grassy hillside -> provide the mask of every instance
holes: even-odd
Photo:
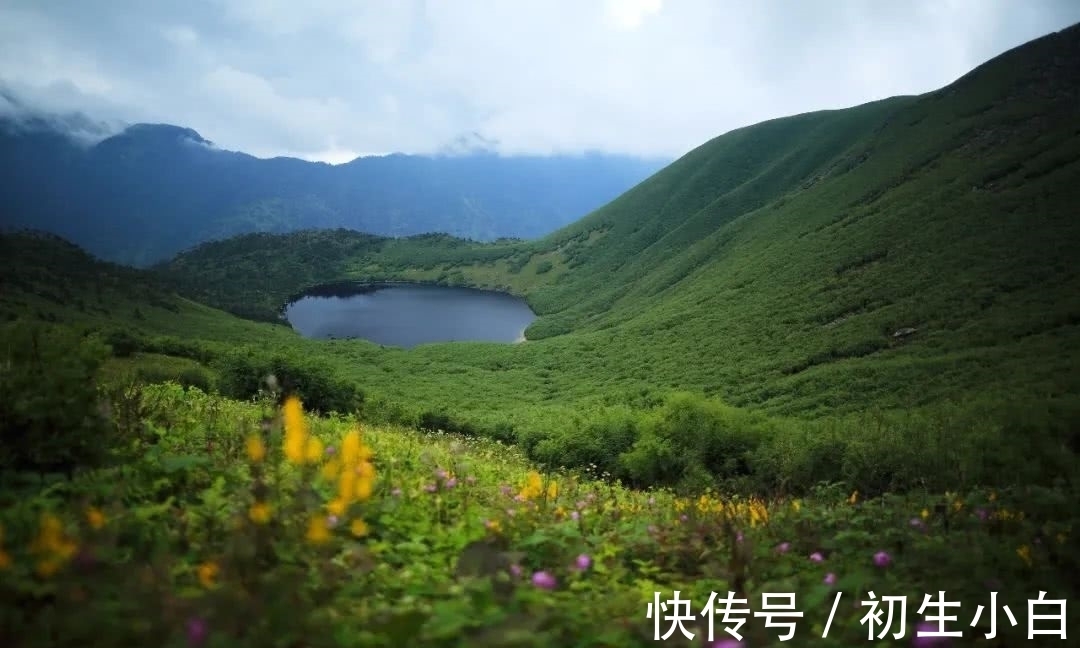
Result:
[[[541,316],[526,334],[532,343],[513,348],[452,346],[416,349],[404,362],[429,368],[424,379],[393,375],[402,396],[452,375],[445,405],[459,412],[571,402],[599,394],[632,394],[641,389],[692,389],[734,404],[785,415],[812,416],[862,411],[870,407],[907,408],[984,396],[1055,398],[1080,391],[1080,270],[1073,259],[1080,233],[1072,205],[1080,195],[1080,124],[1074,104],[1080,70],[1080,29],[1072,28],[1006,53],[938,92],[766,122],[718,137],[576,224],[535,242],[479,246],[453,241],[380,241],[357,235],[322,232],[246,238],[204,246],[171,262],[162,271],[186,293],[219,307],[247,303],[269,314],[306,285],[342,279],[409,278],[507,289],[524,295]],[[479,389],[491,395],[474,406],[466,395]],[[334,352],[359,360],[363,353],[342,346]]]
[[[859,494],[823,487],[804,499],[762,499],[705,494],[686,499],[665,491],[639,492],[599,481],[587,472],[539,473],[515,450],[493,442],[309,417],[296,402],[275,408],[272,392],[248,404],[207,396],[198,390],[164,385],[113,392],[110,422],[138,457],[100,467],[27,498],[25,489],[0,489],[0,627],[9,644],[23,648],[98,645],[223,646],[514,646],[647,646],[668,633],[670,623],[655,625],[646,614],[650,603],[679,595],[691,601],[693,618],[683,625],[693,642],[677,631],[664,645],[693,646],[727,637],[719,618],[713,627],[701,613],[711,593],[734,592],[747,610],[762,611],[765,592],[795,594],[793,638],[826,646],[862,645],[866,640],[863,602],[883,595],[907,597],[906,615],[892,620],[888,631],[910,637],[936,628],[915,612],[923,595],[942,590],[959,608],[955,645],[1014,645],[1027,637],[1026,601],[1046,590],[1048,599],[1074,599],[1078,592],[1075,523],[1065,492],[990,490],[863,501]],[[748,614],[735,636],[754,646],[782,645],[787,629]],[[1014,628],[999,614],[995,642],[982,639],[994,626],[988,613],[972,624],[976,606],[990,606],[989,589],[1021,622]],[[1079,631],[1073,614],[1063,626],[1069,635]]]

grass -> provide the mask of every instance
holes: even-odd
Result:
[[[645,611],[656,595],[667,601],[676,589],[693,603],[692,644],[676,633],[668,645],[700,645],[709,630],[701,611],[711,593],[736,593],[760,613],[763,594],[795,594],[795,641],[831,646],[866,642],[863,601],[874,595],[907,596],[904,637],[914,637],[922,597],[944,591],[960,620],[948,627],[964,634],[953,645],[1013,645],[1027,636],[1027,601],[1045,590],[1047,599],[1075,599],[1078,567],[1069,492],[1034,489],[913,494],[869,500],[824,484],[804,499],[752,499],[714,491],[686,499],[664,490],[634,491],[585,471],[540,473],[515,449],[495,442],[285,413],[270,400],[243,404],[168,384],[127,391],[122,398],[143,408],[143,459],[92,471],[24,500],[5,490],[0,590],[8,646],[138,645],[187,646],[394,646],[407,645],[470,646],[653,646],[654,628]],[[362,461],[363,452],[349,459],[347,435],[356,429],[371,454],[371,487],[341,509],[341,461]],[[747,645],[781,645],[782,628],[767,628],[763,619],[751,617],[739,631]],[[290,462],[287,446],[310,447],[301,432],[319,440],[309,461]],[[991,592],[998,592],[997,640],[981,639],[989,631]],[[821,636],[837,594],[841,600],[824,641]],[[1008,605],[1020,625],[1007,624],[1001,606]],[[718,617],[714,640],[725,637]],[[979,605],[988,609],[970,626]],[[1077,632],[1074,614],[1066,630]]]

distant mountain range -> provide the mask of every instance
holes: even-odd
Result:
[[[0,118],[0,227],[41,229],[64,236],[105,260],[146,266],[203,242],[250,232],[284,232],[314,228],[345,228],[385,236],[406,236],[436,231],[479,241],[541,237],[599,208],[666,165],[670,160],[600,154],[502,157],[489,151],[437,156],[395,155],[362,158],[337,166],[288,158],[261,159],[239,152],[220,150],[192,129],[162,124],[136,124],[102,140],[95,122],[83,116],[30,116]]]

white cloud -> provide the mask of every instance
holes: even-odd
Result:
[[[97,117],[173,123],[191,127],[223,148],[333,160],[361,151],[433,152],[475,131],[507,153],[594,150],[675,156],[723,132],[774,117],[935,90],[1006,49],[1080,20],[1080,4],[1072,0],[918,0],[902,4],[839,0],[769,1],[721,4],[712,0],[613,0],[602,3],[571,0],[401,0],[393,3],[344,0],[195,0],[179,5],[120,0],[105,4],[66,4],[63,11],[31,0],[9,0],[0,7],[0,82],[44,107],[83,109]]]

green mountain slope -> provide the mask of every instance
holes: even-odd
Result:
[[[410,278],[498,286],[524,294],[542,316],[529,331],[525,349],[486,348],[480,361],[471,349],[450,347],[414,351],[437,367],[481,366],[492,358],[509,367],[546,368],[548,378],[522,377],[514,386],[559,400],[642,387],[697,389],[737,404],[796,414],[858,411],[870,406],[903,407],[988,393],[1058,396],[1080,390],[1077,325],[1080,320],[1080,278],[1074,256],[1080,236],[1074,208],[1080,174],[1080,119],[1076,99],[1080,74],[1080,29],[1075,27],[1007,52],[936,93],[769,121],[715,138],[592,215],[537,242],[498,246],[435,246],[408,262],[389,263],[364,251],[343,252],[319,239],[349,240],[346,234],[311,233],[205,246],[164,268],[210,303],[260,303],[267,312],[306,285],[345,278]],[[275,270],[303,263],[297,249],[322,250],[317,276]],[[269,291],[247,292],[266,273],[276,277]],[[447,407],[462,408],[462,402],[447,398]],[[520,404],[534,396],[507,396]],[[553,270],[536,274],[545,261]]]

